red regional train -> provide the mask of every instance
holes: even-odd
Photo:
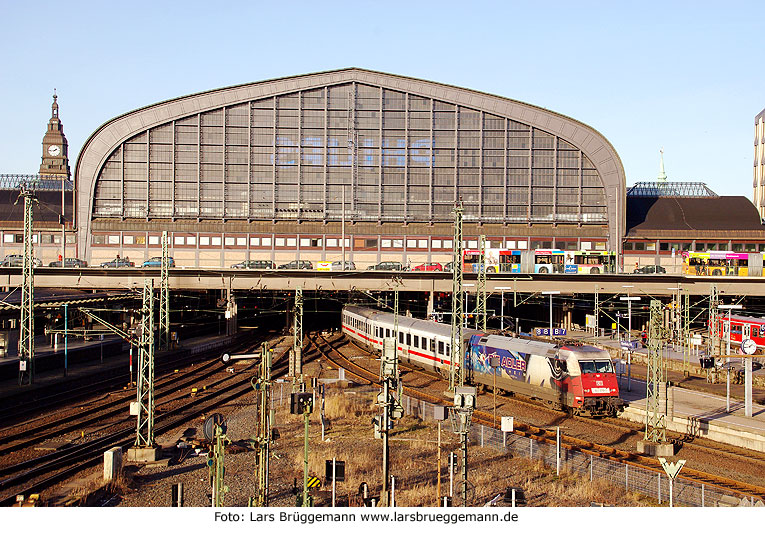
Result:
[[[730,320],[730,336],[732,351],[735,345],[737,350],[743,339],[749,338],[753,340],[759,349],[765,349],[765,318],[737,315],[731,315]],[[718,338],[727,341],[728,335],[728,316],[725,312],[718,315]]]
[[[478,330],[464,329],[461,352],[465,361],[468,378],[475,383],[492,386],[496,378],[497,388],[548,403],[557,409],[591,417],[616,416],[625,406],[619,395],[618,381],[608,352],[591,346],[571,345],[558,346],[551,343],[487,334]],[[398,353],[401,360],[431,371],[448,372],[450,359],[451,325],[401,316],[398,319]],[[353,305],[345,305],[342,312],[342,329],[347,336],[376,351],[381,351],[383,338],[394,338],[394,315],[377,310]],[[493,368],[489,362],[493,356],[499,358],[499,366]]]

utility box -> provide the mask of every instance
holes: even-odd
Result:
[[[443,421],[448,418],[448,414],[447,407],[442,405],[434,405],[434,419],[437,421]]]

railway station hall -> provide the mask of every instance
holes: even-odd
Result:
[[[74,255],[94,266],[119,256],[137,263],[161,254],[161,232],[168,231],[170,254],[178,267],[226,268],[246,260],[265,260],[277,265],[293,261],[347,261],[360,270],[387,260],[413,266],[452,261],[455,203],[464,208],[463,236],[466,248],[477,248],[479,236],[485,234],[488,247],[522,251],[541,249],[609,251],[616,255],[616,269],[631,272],[634,265],[663,265],[677,273],[679,252],[713,250],[763,251],[765,235],[755,206],[745,197],[720,197],[701,184],[641,183],[628,189],[621,158],[608,140],[591,126],[556,112],[503,97],[434,82],[356,68],[349,68],[222,88],[152,104],[106,121],[82,145],[70,181],[68,151],[56,99],[44,141],[40,179],[54,175],[39,199],[46,207],[36,222],[36,254],[46,266],[61,254],[62,229],[69,258]],[[21,253],[23,212],[11,197],[24,177],[4,176],[0,183],[5,195],[0,254]]]

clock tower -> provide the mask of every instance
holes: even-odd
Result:
[[[64,177],[69,178],[70,174],[70,170],[68,162],[68,144],[63,132],[63,126],[59,117],[59,107],[57,103],[57,96],[54,91],[52,109],[52,114],[47,126],[47,130],[43,138],[42,145],[43,149],[42,160],[39,171],[40,175],[57,177],[59,178]]]

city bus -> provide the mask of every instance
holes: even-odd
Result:
[[[521,273],[521,251],[488,247],[485,249],[486,261],[486,273],[506,272],[511,273]],[[481,268],[481,257],[480,250],[465,250],[463,253],[463,272],[479,272]]]
[[[761,276],[763,272],[763,253],[742,253],[726,251],[712,251],[704,252],[684,251],[683,256],[683,273],[687,275],[706,276]]]
[[[537,249],[533,251],[534,255],[534,273],[563,273],[565,270],[565,254],[562,250],[554,249]]]
[[[604,251],[582,250],[583,251],[566,252],[565,259],[565,273],[586,274],[615,273],[616,269],[616,255],[614,252]]]

